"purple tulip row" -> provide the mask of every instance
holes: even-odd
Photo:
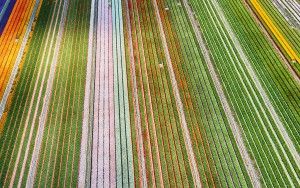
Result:
[[[16,0],[0,0],[0,35],[2,35],[3,31],[8,20],[14,6],[16,2]]]

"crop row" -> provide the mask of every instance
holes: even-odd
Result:
[[[1,181],[4,186],[13,185],[24,185],[29,183],[39,185],[68,185],[72,186],[76,185],[77,181],[79,153],[81,130],[80,126],[82,111],[83,86],[85,67],[83,63],[86,59],[86,45],[77,46],[77,42],[87,44],[87,26],[86,21],[88,17],[89,2],[71,1],[70,3],[61,1],[54,2],[44,1],[40,10],[44,13],[40,14],[29,50],[24,63],[24,68],[21,73],[20,80],[16,87],[16,92],[19,94],[14,96],[8,115],[1,141]],[[59,34],[62,35],[62,41],[60,46]],[[53,78],[53,91],[50,87]],[[67,17],[64,25],[64,14]],[[56,68],[55,75],[51,75]],[[48,101],[49,107],[45,108]],[[34,182],[30,182],[33,176]],[[54,65],[58,61],[55,67],[49,65]],[[22,160],[18,157],[22,155]],[[41,102],[43,98],[45,102]],[[17,175],[18,179],[14,179]]]
[[[88,26],[87,22],[89,14],[90,2],[70,1],[69,8],[64,36],[62,43],[56,77],[55,77],[52,97],[48,115],[48,119],[44,132],[43,145],[41,149],[41,153],[40,162],[37,168],[37,172],[35,184],[38,186],[49,185],[62,187],[63,186],[74,186],[77,184],[81,131],[84,85],[85,71],[86,68],[84,63],[87,59],[87,40]]]
[[[300,55],[300,43],[299,45],[300,37],[300,33],[299,29],[295,28],[289,23],[284,18],[284,17],[274,5],[271,1],[269,1],[261,0],[260,2],[262,6],[263,6],[278,28],[288,40],[293,47],[296,51],[299,57]]]
[[[194,116],[197,117],[197,123],[191,124],[191,131],[196,133],[197,127],[200,127],[200,136],[195,136],[195,138],[201,138],[201,133],[204,137],[204,139],[208,139],[208,145],[204,145],[205,149],[207,146],[208,153],[212,152],[213,159],[210,164],[211,169],[217,168],[216,169],[215,175],[212,180],[217,185],[228,186],[232,185],[241,186],[249,185],[250,184],[247,173],[240,155],[239,151],[236,147],[233,131],[229,125],[228,117],[225,115],[224,110],[229,110],[222,108],[221,102],[216,90],[217,85],[211,80],[219,78],[214,78],[209,69],[207,59],[204,58],[203,52],[200,48],[195,37],[191,31],[191,26],[187,23],[192,21],[187,18],[184,14],[187,7],[182,0],[181,3],[166,3],[162,6],[168,7],[172,16],[170,25],[177,31],[182,51],[183,59],[176,64],[183,66],[177,77],[183,79],[188,79],[187,85],[188,87],[185,92],[187,96],[186,98],[191,98],[194,105]],[[171,38],[170,37],[169,41],[177,41]],[[202,115],[199,118],[196,114]],[[197,148],[201,150],[201,146]]]
[[[210,50],[228,99],[230,102],[236,114],[243,131],[247,145],[262,175],[262,183],[268,186],[298,184],[299,180],[298,174],[299,170],[297,159],[298,155],[296,154],[299,149],[298,138],[298,128],[294,126],[299,122],[299,114],[297,108],[299,86],[292,78],[278,58],[268,43],[247,11],[242,1],[235,3],[225,0],[219,2],[203,0],[199,2],[195,1],[191,2],[208,46]],[[294,93],[294,98],[289,97],[289,93]],[[285,134],[285,130],[289,135]]]
[[[141,157],[139,153],[141,149],[145,149],[147,182],[150,186],[154,184],[177,185],[193,185],[194,181],[190,168],[187,149],[184,140],[183,132],[176,109],[176,105],[172,87],[166,61],[163,53],[161,37],[159,33],[158,23],[153,20],[148,20],[147,17],[156,17],[153,2],[141,2],[129,1],[124,6],[125,10],[129,11],[129,21],[125,24],[131,24],[126,35],[130,40],[125,41],[127,45],[128,71],[132,73],[129,77],[132,97],[131,104],[131,118],[135,125],[132,129],[134,147],[135,171],[136,184],[143,179],[142,165],[138,161]],[[189,132],[190,133],[202,184],[206,186],[219,185],[227,186],[234,185],[246,186],[250,184],[245,168],[223,110],[220,106],[220,100],[217,95],[200,50],[196,42],[183,6],[181,2],[157,1],[171,59],[183,104]],[[162,145],[167,143],[171,149],[171,154],[177,162],[171,163],[172,158],[168,158],[169,148]],[[161,101],[168,99],[173,105],[160,106]],[[156,87],[157,81],[163,83],[165,78],[169,84]],[[141,125],[144,136],[139,140],[139,127]],[[165,109],[174,114],[163,115]],[[168,95],[166,99],[160,99],[161,95]],[[175,118],[175,122],[167,119],[168,117]],[[147,51],[153,49],[153,43],[155,48],[152,53]],[[167,122],[167,130],[162,129]],[[136,118],[139,111],[140,121]],[[161,73],[166,74],[161,78],[159,77]],[[137,61],[134,67],[132,61]],[[133,98],[138,95],[138,99]]]
[[[0,97],[2,98],[5,89],[10,75],[15,62],[22,43],[23,38],[27,28],[27,24],[29,20],[35,4],[35,1],[27,1],[17,1],[7,23],[3,32],[0,38],[0,57],[1,55],[0,64]]]
[[[293,141],[298,152],[299,150],[298,134],[299,130],[297,126],[295,126],[299,120],[299,107],[298,109],[299,96],[296,95],[299,91],[299,85],[293,78],[280,60],[276,53],[271,49],[270,45],[263,35],[259,31],[257,27],[252,28],[246,27],[239,27],[233,24],[237,31],[236,32],[237,36],[240,40],[249,58],[252,60],[253,64],[252,65],[256,73],[259,77],[272,103],[280,117],[282,118],[285,126],[290,136]],[[235,14],[241,15],[245,13],[245,16],[241,18],[241,21],[247,21],[251,20],[251,26],[255,25],[251,18],[247,14],[245,9],[241,9],[241,10]],[[244,32],[248,31],[253,30],[259,34],[261,40],[257,40],[257,35],[251,34],[248,39],[247,37],[242,38]],[[236,17],[232,17],[235,19],[231,23],[237,22]],[[264,62],[263,64],[260,62]]]
[[[81,146],[80,167],[82,170],[79,174],[79,186],[87,185],[103,187],[109,186],[132,187],[134,183],[130,129],[130,125],[128,101],[127,86],[124,50],[124,42],[122,26],[123,26],[121,15],[122,17],[121,1],[114,0],[110,2],[106,1],[92,1],[91,9],[88,58],[86,88],[84,107],[89,109],[88,113],[84,113],[83,122],[83,132]]]
[[[0,2],[1,3],[0,6],[0,35],[1,35],[4,29],[9,17],[14,6],[16,2],[16,0],[10,0],[4,1],[4,0]]]
[[[153,1],[136,1],[134,0],[123,3],[124,11],[123,17],[126,21],[124,28],[127,28],[125,38],[130,40],[126,40],[127,58],[128,80],[130,80],[130,95],[131,123],[133,149],[135,172],[135,184],[141,186],[147,184],[150,186],[160,185],[173,186],[187,186],[192,184],[191,173],[187,160],[188,156],[184,144],[182,132],[180,128],[179,119],[166,62],[166,58],[164,52],[156,19],[149,18],[156,18]],[[132,76],[137,79],[133,83]],[[135,89],[132,87],[135,83]],[[137,111],[140,111],[137,117]],[[131,37],[127,37],[130,33]],[[138,103],[133,102],[138,101]]]
[[[29,186],[74,187],[84,185],[94,186],[155,187],[189,187],[201,185],[205,187],[255,187],[258,183],[270,187],[300,186],[300,131],[299,127],[300,117],[300,86],[288,71],[248,11],[245,0],[236,1],[224,0],[143,0],[120,0],[104,1],[58,0],[54,1],[42,1],[41,10],[23,64],[4,126],[4,131],[0,136],[0,187],[19,186]],[[18,31],[11,36],[7,34],[0,38],[0,53],[6,53],[4,63],[0,65],[0,75],[6,75],[0,78],[0,93],[9,74],[8,70],[18,53],[21,43],[8,42],[24,35],[26,20],[22,20],[22,24],[10,23],[5,31]],[[29,15],[35,2],[18,1],[15,8],[21,12],[23,5],[29,6],[25,13]],[[298,34],[289,35],[290,30],[282,30],[290,41],[297,40]],[[20,21],[21,17],[18,11],[12,14]],[[277,24],[285,23],[283,19],[278,19]],[[269,13],[268,3],[263,2]],[[272,8],[272,17],[276,15]]]
[[[119,132],[115,132],[114,89],[114,66],[115,62],[113,58],[113,46],[112,39],[113,41],[112,17],[114,13],[112,15],[112,10],[107,1],[96,2],[92,6],[91,10],[94,14],[94,28],[93,36],[88,36],[95,38],[94,46],[92,47],[95,52],[91,58],[95,60],[92,68],[94,77],[92,103],[93,108],[91,112],[93,114],[91,126],[92,135],[91,157],[91,169],[87,169],[87,171],[91,170],[90,185],[94,187],[116,186],[116,177],[121,180],[123,180],[122,176],[116,176],[116,169],[123,169],[116,167],[116,148],[120,148],[116,144],[115,136],[119,136]],[[127,182],[128,178],[124,178],[124,185],[128,186]],[[124,163],[124,172],[127,166]],[[112,4],[113,8],[115,6],[113,2]],[[123,174],[126,176],[127,172]]]

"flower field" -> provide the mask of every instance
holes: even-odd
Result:
[[[285,2],[281,0],[266,1],[260,0],[118,0],[16,0],[0,38],[0,187],[300,187],[300,78],[298,14],[300,3],[296,0]]]

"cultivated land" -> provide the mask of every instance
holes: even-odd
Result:
[[[300,44],[298,23],[300,2],[296,0],[283,1],[243,0],[121,0],[37,0],[27,1],[17,0],[0,40],[0,101],[0,187],[173,187],[300,187],[300,84],[299,80],[300,64],[291,58],[291,49],[298,57]]]
[[[27,43],[28,37],[26,37],[26,33],[29,29],[30,32],[33,25],[28,23],[33,16],[33,20],[36,15],[32,13],[39,11],[34,11],[36,2],[32,0],[31,1],[27,1],[17,1],[9,17],[7,24],[2,33],[0,37],[0,57],[1,55],[0,64],[0,98],[4,97],[4,93],[7,85],[9,85],[10,78],[13,74],[14,69],[14,65],[18,60],[18,56],[20,51],[24,51],[22,47],[23,42]],[[1,104],[1,111],[2,109],[2,102]],[[5,1],[8,2],[10,1]]]

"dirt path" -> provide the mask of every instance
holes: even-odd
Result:
[[[250,177],[252,183],[254,187],[260,187],[260,185],[259,176],[255,169],[254,165],[252,161],[244,143],[240,127],[234,117],[234,114],[230,107],[229,103],[223,90],[221,82],[219,79],[217,74],[210,56],[209,51],[206,46],[200,30],[198,26],[199,26],[198,22],[197,21],[193,15],[193,11],[189,4],[188,4],[187,0],[183,0],[183,3],[186,10],[188,14],[189,19],[191,22],[193,29],[195,32],[197,40],[203,54],[206,64],[207,62],[208,69],[212,79],[221,102],[223,108],[227,118],[229,122],[230,127],[232,131],[239,150],[246,167],[248,173]]]
[[[162,22],[160,15],[158,6],[156,0],[153,0],[153,4],[155,11],[155,13],[160,32],[162,42],[166,59],[169,73],[172,86],[176,103],[178,114],[179,112],[179,118],[181,122],[182,132],[183,130],[184,139],[186,147],[188,154],[189,162],[191,169],[194,182],[196,187],[201,187],[201,182],[196,160],[195,161],[195,156],[192,145],[190,135],[185,116],[183,105],[181,100],[179,91],[174,71],[172,65],[172,63],[165,35]]]

